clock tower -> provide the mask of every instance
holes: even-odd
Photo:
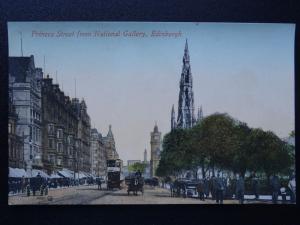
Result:
[[[151,145],[151,152],[150,169],[151,177],[156,176],[156,169],[157,169],[160,158],[161,146],[161,132],[158,131],[158,129],[157,124],[155,124],[153,132],[151,132],[151,139],[150,143]]]

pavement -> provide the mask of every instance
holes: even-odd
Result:
[[[135,204],[139,205],[144,204],[216,204],[216,201],[211,199],[207,199],[203,201],[193,198],[171,197],[168,189],[157,187],[152,187],[145,185],[143,195],[140,191],[137,196],[136,196],[131,193],[128,195],[126,186],[119,190],[120,189],[110,190],[106,190],[105,183],[102,190],[98,190],[97,185],[83,186],[78,186],[66,188],[54,189],[49,190],[48,196],[27,196],[24,194],[13,196],[9,196],[8,201],[8,205],[100,205],[123,204]],[[260,200],[246,199],[244,203],[247,204],[272,204],[271,200]],[[238,204],[238,200],[232,199],[234,200],[224,200],[224,204]]]

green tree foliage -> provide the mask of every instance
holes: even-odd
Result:
[[[182,129],[176,129],[171,132],[165,135],[163,141],[163,150],[161,153],[161,159],[156,172],[158,176],[174,175],[178,175],[181,171],[183,169],[187,167],[189,158],[192,155],[188,152],[189,150],[190,141],[189,135],[189,131]]]
[[[178,175],[184,170],[197,170],[200,165],[203,173],[209,168],[215,168],[224,169],[240,173],[244,176],[247,171],[252,172],[262,172],[269,176],[275,173],[286,173],[291,166],[294,159],[292,146],[285,143],[273,133],[269,131],[265,131],[258,129],[249,128],[247,124],[234,119],[227,114],[222,114],[216,113],[205,118],[198,124],[191,129],[176,129],[165,135],[163,142],[163,150],[161,154],[161,159],[157,171],[158,176]]]
[[[129,166],[128,169],[129,172],[134,172],[141,171],[139,172],[144,173],[146,168],[146,164],[145,163],[141,163],[137,162],[138,163],[135,163]]]

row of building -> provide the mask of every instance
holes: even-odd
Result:
[[[64,169],[74,171],[91,173],[95,175],[105,175],[106,159],[115,159],[119,157],[115,147],[115,143],[112,131],[110,125],[108,135],[104,137],[95,129],[91,129],[91,120],[87,112],[87,106],[84,99],[72,98],[65,95],[58,85],[53,83],[53,79],[48,76],[44,77],[42,69],[35,67],[34,58],[32,55],[29,57],[9,57],[9,117],[8,126],[9,138],[8,142],[9,152],[9,166],[13,168],[23,168],[26,170],[37,169],[45,171],[49,174]]]

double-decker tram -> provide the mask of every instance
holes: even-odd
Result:
[[[107,189],[111,189],[116,188],[121,189],[122,174],[122,160],[118,159],[110,159],[108,160],[107,161]]]

